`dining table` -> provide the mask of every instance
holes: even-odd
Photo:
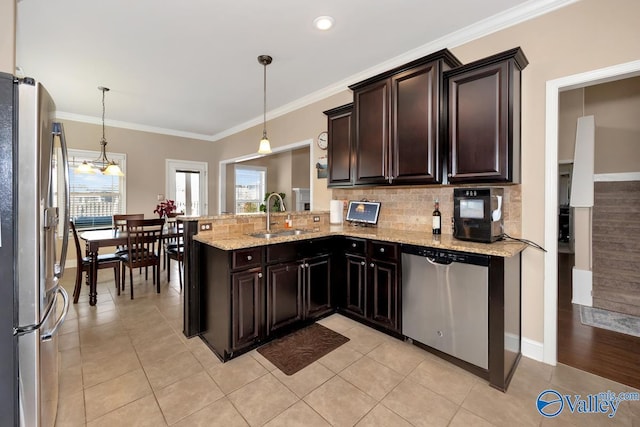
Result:
[[[90,260],[89,281],[89,304],[94,307],[97,302],[97,294],[98,252],[101,247],[126,246],[128,239],[127,232],[119,229],[100,229],[98,230],[91,230],[85,231],[80,234],[80,238],[86,242],[86,255]],[[162,236],[162,240],[175,239],[180,237],[182,233],[182,229],[175,220],[164,227]],[[160,244],[160,251],[164,245]]]

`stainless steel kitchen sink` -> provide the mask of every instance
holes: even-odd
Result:
[[[252,233],[248,235],[258,238],[263,238],[267,239],[271,238],[287,236],[300,235],[309,233],[310,231],[298,229],[291,230],[286,228],[286,230],[282,230],[266,232],[262,232]]]

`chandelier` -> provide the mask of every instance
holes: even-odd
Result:
[[[102,93],[102,137],[100,141],[101,149],[99,157],[91,162],[83,161],[76,169],[77,173],[91,174],[100,173],[104,175],[119,176],[125,176],[116,162],[108,159],[106,152],[107,141],[105,137],[105,93],[110,90],[109,88],[100,86],[98,88]]]
[[[268,154],[272,152],[266,130],[266,68],[272,61],[272,57],[268,55],[260,55],[258,58],[258,62],[264,66],[264,87],[263,93],[264,97],[263,122],[263,135],[261,141],[260,139],[258,154]]]

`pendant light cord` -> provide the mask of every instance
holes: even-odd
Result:
[[[266,99],[267,93],[266,84],[267,86],[266,73],[267,64],[265,61],[263,64],[263,71],[264,69],[263,76],[263,138],[266,138],[267,134],[266,129],[266,113],[267,103]]]

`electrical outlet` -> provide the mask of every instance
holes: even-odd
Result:
[[[208,231],[212,229],[212,223],[200,223],[200,231]]]
[[[313,218],[313,222],[320,222],[320,216],[314,216]]]

